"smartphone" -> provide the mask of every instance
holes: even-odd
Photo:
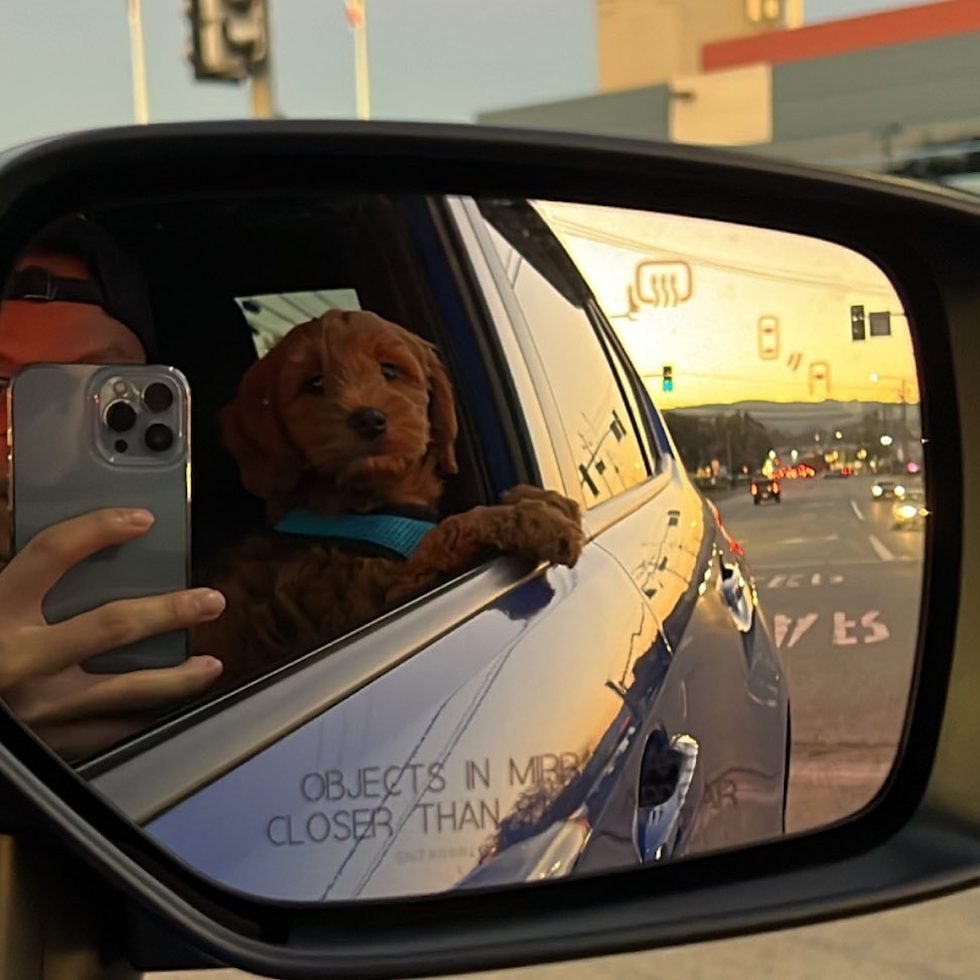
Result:
[[[48,623],[59,622],[113,600],[143,597],[187,588],[190,570],[190,388],[184,376],[172,367],[157,365],[29,364],[15,375],[8,390],[9,505],[14,553],[23,548],[38,532],[53,524],[104,507],[147,508],[156,520],[143,536],[99,552],[70,569],[49,592],[41,607]],[[95,656],[82,665],[91,673],[115,673],[177,665],[188,658],[186,632],[182,630],[154,636]]]

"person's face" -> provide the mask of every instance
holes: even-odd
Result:
[[[16,371],[27,364],[39,362],[84,363],[145,363],[146,354],[138,338],[123,324],[95,305],[63,302],[39,302],[18,299],[0,302],[0,441],[0,478],[5,482],[7,471],[7,409],[5,388]],[[60,276],[86,278],[87,271],[82,261],[69,256],[26,256],[19,266],[38,265]]]

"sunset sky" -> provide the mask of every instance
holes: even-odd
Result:
[[[569,249],[642,373],[648,374],[660,408],[754,400],[817,402],[827,399],[893,402],[919,400],[911,341],[900,301],[886,276],[869,260],[838,245],[781,232],[670,215],[541,202],[540,211]],[[877,336],[854,342],[851,336],[851,305],[863,305],[866,311],[891,313],[891,336]],[[673,367],[674,391],[663,392],[660,380],[664,364]]]

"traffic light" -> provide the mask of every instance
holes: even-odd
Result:
[[[862,341],[866,339],[866,322],[865,309],[863,305],[852,305],[850,309],[852,341]]]
[[[891,330],[890,319],[891,315],[888,310],[883,312],[871,312],[869,315],[869,331],[871,337],[882,336],[891,336]]]
[[[188,49],[188,56],[194,68],[195,77],[200,80],[240,81],[252,74],[268,60],[268,34],[266,0],[185,0],[185,12],[191,23],[192,39]]]
[[[662,372],[662,385],[663,391],[668,392],[673,391],[673,382],[672,365],[664,365]]]

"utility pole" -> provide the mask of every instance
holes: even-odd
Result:
[[[366,27],[366,0],[345,0],[345,10],[348,21],[353,31],[356,104],[356,114],[358,119],[366,120],[370,118],[370,101],[367,38]]]
[[[257,119],[272,119],[276,117],[274,105],[270,60],[268,56],[264,61],[254,67],[250,74],[250,88],[252,116]]]
[[[140,6],[140,0],[127,0],[127,5],[130,39],[134,109],[134,119],[139,124],[147,124],[149,120],[147,86]]]

